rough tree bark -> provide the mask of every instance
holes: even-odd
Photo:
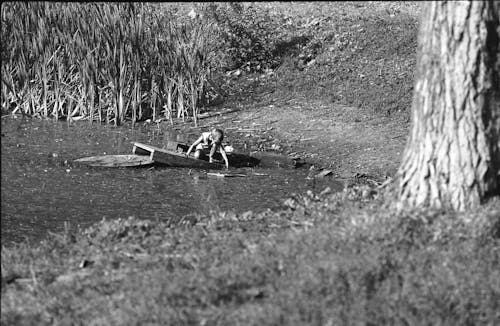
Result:
[[[416,77],[412,107],[412,125],[409,139],[396,177],[399,197],[398,207],[430,207],[463,210],[475,207],[489,198],[500,195],[500,40],[499,1],[485,1],[441,1],[425,3],[419,37]]]

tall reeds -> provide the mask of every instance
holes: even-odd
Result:
[[[2,110],[15,110],[27,114],[46,118],[67,119],[86,118],[90,120],[111,123],[118,125],[127,120],[136,121],[148,118],[156,119],[163,115],[172,122],[175,115],[183,119],[191,117],[197,125],[198,100],[202,95],[205,84],[214,66],[213,58],[217,49],[216,34],[209,22],[199,17],[177,17],[163,7],[152,3],[87,3],[5,2],[1,8],[2,29],[1,100]]]

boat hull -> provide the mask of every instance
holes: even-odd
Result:
[[[166,149],[162,149],[157,147],[135,142],[133,148],[133,154],[138,155],[146,155],[150,157],[148,158],[156,163],[168,166],[175,167],[184,167],[206,169],[222,169],[225,165],[218,163],[210,163],[207,161],[196,159],[192,155],[188,156],[185,155],[185,152],[180,152]]]
[[[169,142],[166,149],[159,148],[157,147],[135,142],[133,149],[133,153],[137,155],[148,155],[150,159],[157,163],[174,167],[185,167],[207,169],[220,169],[225,167],[222,157],[218,152],[215,156],[216,162],[210,163],[207,160],[197,159],[191,154],[188,156],[185,154],[190,146],[184,144],[173,142]],[[247,155],[236,153],[228,153],[227,157],[230,166],[235,167],[254,167],[261,163],[259,159]]]

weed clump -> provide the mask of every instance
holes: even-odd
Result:
[[[90,4],[52,3],[7,3],[2,6],[2,79],[1,83],[2,109],[45,118],[86,119],[119,125],[126,120],[134,122],[150,117],[156,119],[161,116],[170,121],[174,112],[184,119],[191,114],[196,124],[199,101],[203,96],[205,84],[214,65],[213,59],[216,49],[214,39],[216,35],[211,23],[196,17],[180,16],[158,4],[143,4],[94,3]]]

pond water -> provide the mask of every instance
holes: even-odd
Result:
[[[74,160],[83,157],[110,154],[130,154],[135,141],[160,146],[172,138],[178,140],[183,137],[172,131],[166,132],[151,126],[121,127],[103,126],[86,122],[57,122],[26,118],[3,117],[1,127],[1,243],[6,246],[25,240],[36,242],[47,236],[48,232],[63,231],[65,222],[69,222],[71,227],[79,226],[83,228],[103,219],[125,218],[130,216],[154,220],[170,220],[205,211],[231,211],[239,213],[251,210],[255,212],[280,207],[284,199],[295,193],[303,193],[312,187],[306,180],[308,169],[275,169],[234,169],[234,172],[247,174],[247,177],[229,178],[206,177],[205,171],[176,168],[157,167],[151,168],[94,168],[70,164]],[[342,184],[337,183],[329,187],[340,189]]]

